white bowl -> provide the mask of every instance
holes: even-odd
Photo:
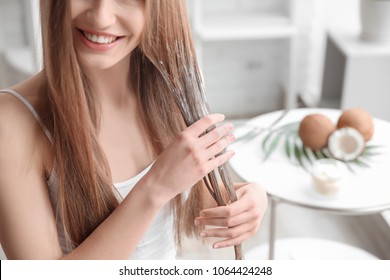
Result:
[[[316,191],[323,195],[330,196],[336,195],[344,185],[344,180],[346,170],[344,164],[338,160],[334,159],[320,159],[315,162],[311,170],[311,173],[313,185]]]

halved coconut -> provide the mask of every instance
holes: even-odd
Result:
[[[365,140],[361,134],[356,129],[349,127],[339,129],[332,133],[328,140],[328,148],[334,158],[344,161],[349,161],[354,160],[360,156],[363,152],[365,148]]]

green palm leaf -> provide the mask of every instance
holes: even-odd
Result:
[[[274,134],[274,132],[270,131],[264,138],[262,144],[262,150],[265,154],[267,151],[267,146],[268,142],[270,139]]]
[[[364,167],[370,167],[370,165],[363,161],[363,160],[359,158],[357,159],[356,159],[352,161],[351,162],[359,166]]]
[[[292,155],[292,151],[290,142],[291,136],[292,135],[286,135],[284,149],[285,147],[285,152],[288,158],[290,159]]]
[[[313,150],[313,152],[315,156],[315,157],[317,160],[325,158],[323,154],[322,154],[320,150]]]
[[[313,162],[314,164],[314,161],[309,154],[310,154],[310,149],[304,146],[302,146],[302,149],[303,155],[307,160],[308,162],[312,164]]]
[[[266,149],[264,159],[263,157],[263,161],[267,160],[270,155],[274,152],[276,148],[279,144],[281,139],[284,135],[282,133],[278,133],[273,139],[271,143],[270,143],[268,147],[262,147]]]
[[[302,155],[303,155],[303,152],[302,145],[300,145],[299,141],[295,141],[294,154],[297,160],[301,167],[307,170],[307,169],[304,163]]]
[[[333,157],[329,150],[327,149],[329,148],[323,148],[322,150],[322,154],[327,158],[333,158]]]

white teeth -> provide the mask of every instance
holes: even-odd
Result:
[[[104,44],[106,44],[114,42],[117,38],[118,37],[108,36],[99,36],[92,34],[88,33],[84,31],[83,33],[86,38],[91,41],[95,43]]]

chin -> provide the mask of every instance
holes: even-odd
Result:
[[[83,68],[91,70],[105,70],[109,69],[118,64],[119,61],[118,61],[111,59],[99,59],[95,57],[93,58],[85,58],[79,57],[79,61],[80,65],[82,65]]]
[[[115,66],[122,67],[125,71],[125,69],[129,69],[130,58],[130,54],[121,56],[110,55],[106,54],[95,54],[79,52],[78,57],[79,62],[82,67],[91,70],[106,70],[114,67]]]

